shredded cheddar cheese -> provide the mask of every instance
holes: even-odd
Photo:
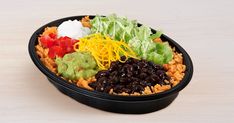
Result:
[[[109,68],[111,63],[111,62],[115,61],[126,62],[122,60],[121,61],[121,56],[125,56],[127,60],[129,57],[136,58],[137,58],[135,53],[133,51],[126,43],[122,41],[118,41],[114,40],[107,36],[103,36],[100,34],[91,34],[91,35],[81,38],[74,46],[74,50],[77,51],[87,51],[91,52],[91,53],[95,59],[100,69],[105,70]]]

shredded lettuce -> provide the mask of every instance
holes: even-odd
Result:
[[[100,16],[97,15],[94,19],[91,20],[92,27],[91,30],[92,33],[100,33],[104,35],[107,35],[111,37],[116,40],[121,40],[125,41],[137,54],[139,58],[140,57],[147,60],[152,61],[157,64],[164,64],[169,62],[172,58],[172,50],[167,42],[161,43],[156,43],[152,41],[152,39],[160,37],[163,33],[159,31],[153,35],[151,29],[147,26],[144,25],[138,26],[137,21],[133,20],[130,20],[124,17],[118,17],[114,14],[113,14],[106,17]]]
[[[150,38],[153,39],[161,37],[162,33],[161,31],[157,31],[156,33],[151,35]]]

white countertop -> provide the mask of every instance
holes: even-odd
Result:
[[[0,52],[1,56],[0,65],[0,72],[1,78],[0,87],[0,123],[24,123],[28,122],[32,123],[49,123],[53,122],[60,123],[70,122],[79,123],[83,121],[86,123],[90,122],[99,123],[121,122],[150,123],[171,123],[186,123],[190,122],[197,123],[221,123],[234,123],[234,76],[234,13],[234,0],[178,0],[174,1],[164,0],[132,0],[132,2],[125,0],[70,0],[69,2],[54,0],[40,0],[36,1],[28,0],[3,0],[0,5]],[[36,67],[31,60],[27,50],[27,46],[29,39],[33,32],[41,26],[51,21],[64,17],[76,15],[97,14],[106,15],[112,13],[116,13],[120,16],[126,16],[132,19],[136,19],[140,22],[156,29],[161,29],[167,35],[175,40],[186,49],[192,58],[194,65],[194,74],[191,83],[184,89],[173,103],[168,107],[162,110],[148,114],[138,115],[132,115],[111,113],[103,111],[81,104],[70,98],[60,93],[53,85],[49,83],[45,77]]]

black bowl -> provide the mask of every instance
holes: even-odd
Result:
[[[31,37],[28,47],[29,53],[32,60],[42,73],[44,73],[50,82],[60,91],[65,94],[82,103],[102,110],[119,113],[133,113],[131,114],[147,113],[159,110],[166,107],[173,102],[173,101],[177,96],[182,89],[189,83],[192,77],[193,71],[193,65],[191,60],[189,56],[185,50],[181,46],[171,39],[165,35],[162,35],[161,37],[163,41],[168,41],[171,46],[175,48],[177,52],[183,53],[184,63],[186,67],[185,75],[183,79],[179,84],[167,91],[156,94],[140,96],[126,96],[112,95],[95,91],[91,91],[78,87],[75,85],[68,82],[57,76],[44,66],[37,55],[34,46],[38,44],[38,36],[43,32],[45,27],[52,26],[58,26],[63,22],[69,20],[76,20],[74,19],[81,20],[82,16],[72,16],[74,17],[69,17],[53,21],[43,26],[36,31]],[[91,19],[96,16],[90,16]],[[157,32],[152,29],[152,32]]]

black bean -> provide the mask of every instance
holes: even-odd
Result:
[[[129,64],[133,63],[133,58],[130,58],[124,63]]]
[[[111,62],[110,66],[115,67],[118,65],[118,62],[114,61],[115,62]]]
[[[162,66],[155,64],[153,65],[154,69],[158,70],[162,70],[164,68]]]
[[[139,62],[139,60],[137,59],[133,59],[134,64],[135,63]]]
[[[138,76],[139,72],[138,70],[137,70],[132,73],[136,76]]]
[[[109,91],[110,91],[112,87],[111,86],[107,86],[104,90],[104,92],[109,93]]]
[[[140,83],[139,84],[143,86],[147,86],[147,82],[145,81],[140,81]]]
[[[91,82],[93,83],[89,83],[89,86],[95,89],[97,85],[97,83],[95,82]]]
[[[150,76],[148,76],[148,78],[147,76],[145,80],[148,82],[151,82],[152,80]]]
[[[98,83],[103,83],[104,85],[107,81],[107,78],[105,77],[100,77],[102,78],[98,79]]]
[[[97,85],[96,90],[99,91],[103,92],[104,91],[104,87],[102,86],[98,86]]]
[[[126,77],[127,76],[126,73],[122,73],[121,72],[120,77]]]
[[[142,67],[141,72],[147,73],[149,70],[147,68],[143,68]]]
[[[126,59],[126,57],[125,56],[121,56],[120,60],[123,61],[127,60]]]
[[[136,77],[132,77],[131,79],[133,80],[131,81],[140,81],[140,79]],[[135,82],[131,82],[133,83]]]
[[[149,65],[145,62],[140,62],[138,63],[139,67],[144,68],[145,68]]]
[[[156,81],[156,82],[160,81],[160,78],[155,74],[151,75],[151,77],[152,81]]]
[[[118,71],[112,71],[114,72],[110,73],[110,76],[117,76],[118,75]]]
[[[147,82],[147,85],[145,85],[151,87],[153,85],[157,85],[155,83],[151,83]]]
[[[127,72],[127,68],[128,67],[124,66],[120,69],[120,73],[126,73]]]
[[[132,91],[133,89],[133,93],[136,92],[141,92],[145,89],[143,87],[139,85],[135,85],[135,87],[134,85]]]
[[[138,70],[141,68],[136,64],[132,64],[133,68],[133,69]]]
[[[112,72],[118,68],[115,66],[110,66],[109,70],[107,71]]]
[[[160,80],[158,83],[158,84],[163,85],[164,85],[164,81]]]
[[[131,92],[131,89],[127,88],[123,88],[122,91],[122,92],[129,93]]]
[[[98,91],[108,93],[112,88],[115,93],[120,93],[124,92],[130,94],[135,92],[142,93],[142,92],[146,86],[150,86],[149,87],[153,86],[157,84],[163,85],[168,84],[166,85],[171,85],[171,83],[167,83],[163,81],[167,80],[171,80],[170,79],[166,74],[166,72],[162,66],[149,62],[145,60],[141,60],[130,58],[126,60],[126,57],[121,57],[121,61],[122,60],[127,62],[123,63],[118,61],[114,62],[112,62],[109,69],[108,70],[100,71],[95,75],[97,81],[89,84],[91,87]]]
[[[154,65],[157,65],[150,61],[147,63],[152,67],[154,67]]]
[[[127,77],[132,77],[133,75],[133,73],[132,72],[128,72],[127,75]]]
[[[134,81],[130,84],[134,85],[138,85],[139,82],[138,81]]]
[[[143,74],[142,72],[139,76],[140,79],[145,79],[147,76],[147,74],[143,72]]]
[[[125,86],[121,85],[116,85],[113,89],[114,92],[120,92],[123,88]]]
[[[127,82],[131,83],[130,82],[132,81],[132,77],[127,77]]]
[[[120,78],[119,81],[121,83],[126,83],[127,81],[127,79],[125,78]]]
[[[102,77],[110,75],[109,74],[109,72],[104,70],[100,71],[95,75],[95,78],[99,78]]]
[[[169,75],[168,77],[167,75],[165,79],[169,81],[170,79]]]
[[[119,79],[118,77],[114,76],[110,78],[110,83],[118,83]]]

